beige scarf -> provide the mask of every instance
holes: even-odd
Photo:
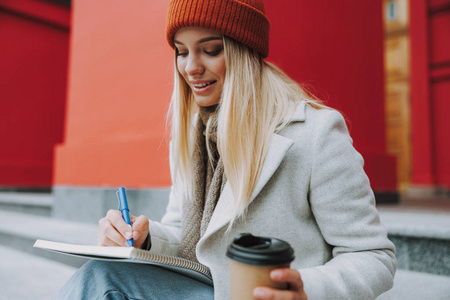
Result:
[[[183,202],[182,210],[181,237],[179,256],[193,260],[197,260],[196,255],[196,246],[199,240],[204,234],[208,226],[217,203],[226,181],[223,165],[222,161],[217,150],[217,145],[216,128],[211,128],[209,136],[209,145],[212,156],[211,161],[207,154],[205,131],[206,125],[210,117],[215,117],[214,112],[218,106],[200,108],[196,127],[195,146],[193,155],[194,173],[194,185],[193,190],[194,197]]]

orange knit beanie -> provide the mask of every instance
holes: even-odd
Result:
[[[269,50],[269,31],[270,25],[265,13],[264,3],[263,0],[172,0],[169,5],[167,17],[167,26],[166,31],[167,39],[171,47],[174,48],[173,39],[177,30],[184,27],[199,27],[213,30],[238,41],[261,54],[264,58],[268,56]]]

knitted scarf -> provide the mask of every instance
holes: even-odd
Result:
[[[215,117],[214,113],[218,106],[202,107],[199,110],[199,117],[196,124],[195,145],[193,156],[194,174],[193,198],[185,199],[182,206],[181,237],[179,256],[196,261],[196,246],[199,240],[204,234],[208,226],[217,203],[226,181],[223,164],[219,156],[217,149],[217,139],[216,134],[217,128],[211,128],[208,141],[205,135],[206,125],[210,117]],[[208,156],[206,144],[208,142],[212,158]]]

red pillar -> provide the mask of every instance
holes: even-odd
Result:
[[[411,66],[412,147],[413,152],[412,167],[413,173],[412,180],[414,185],[422,186],[435,193],[441,191],[448,191],[450,187],[450,142],[448,130],[450,126],[450,120],[447,115],[450,110],[449,96],[450,87],[450,0],[429,1],[423,0],[410,2],[410,32],[412,61]]]
[[[299,82],[314,87],[313,92],[330,106],[338,109],[345,115],[356,148],[360,151],[365,160],[365,167],[375,191],[396,192],[395,158],[386,152],[384,97],[383,43],[382,6],[379,1],[362,1],[358,0],[342,1],[313,0],[295,0],[265,1],[271,24],[271,44],[269,60],[274,62]]]
[[[428,13],[427,0],[418,0],[416,1],[410,1],[410,24],[411,58],[411,106],[412,122],[411,126],[412,130],[412,183],[418,185],[434,185],[435,181],[433,156],[433,122],[431,116],[432,115],[429,76],[429,39],[428,34],[429,30],[428,21]]]
[[[72,23],[66,127],[64,141],[56,150],[55,171],[55,186],[110,186],[147,187],[170,186],[168,155],[168,141],[164,139],[165,129],[165,116],[170,99],[173,77],[173,54],[165,39],[165,16],[169,0],[128,2],[120,0],[102,1],[78,0],[72,2]]]
[[[45,1],[27,0],[0,0],[0,139],[1,143],[0,152],[0,187],[15,188],[48,188],[52,185],[53,167],[53,152],[55,144],[62,142],[65,107],[69,38],[70,8]]]

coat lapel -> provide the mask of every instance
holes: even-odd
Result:
[[[253,201],[272,176],[277,169],[286,154],[294,142],[290,139],[277,134],[274,134],[272,138],[262,170],[259,179],[251,196],[249,204]],[[226,225],[230,222],[231,209],[233,205],[233,196],[231,187],[227,181],[213,214],[208,227],[203,237],[201,238],[199,243],[210,236],[210,235]]]
[[[272,137],[259,179],[251,196],[249,204],[253,201],[267,183],[279,166],[288,151],[295,141],[278,134],[274,134]],[[226,183],[213,214],[208,227],[204,235],[200,240],[198,246],[200,244],[215,232],[227,225],[230,221],[231,211],[233,204],[233,196],[230,184]],[[301,101],[298,105],[292,117],[291,122],[301,122],[305,121],[305,102]]]

